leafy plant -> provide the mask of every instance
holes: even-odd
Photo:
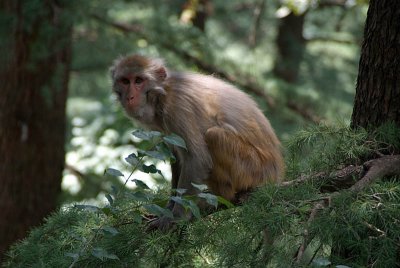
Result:
[[[104,262],[106,260],[120,260],[118,256],[108,249],[97,245],[99,241],[105,236],[117,236],[119,232],[117,227],[126,224],[136,224],[141,227],[142,231],[147,230],[144,221],[150,221],[154,216],[159,217],[167,217],[173,219],[177,222],[185,221],[181,219],[175,219],[170,209],[164,208],[169,200],[181,205],[186,210],[191,212],[198,220],[201,216],[200,210],[196,202],[199,199],[203,199],[213,207],[217,208],[219,202],[228,207],[232,207],[232,204],[222,198],[206,192],[208,186],[193,184],[194,187],[200,190],[200,193],[195,196],[184,195],[187,189],[175,189],[176,195],[171,197],[156,195],[144,181],[137,179],[131,179],[133,173],[138,170],[144,173],[159,173],[162,177],[162,172],[153,164],[144,164],[150,159],[155,159],[165,161],[175,162],[176,160],[170,149],[172,146],[177,147],[183,150],[187,150],[186,145],[183,139],[175,134],[165,135],[156,131],[148,131],[136,130],[132,134],[136,137],[146,142],[145,149],[138,149],[136,153],[131,154],[124,159],[132,168],[131,172],[127,177],[119,169],[107,168],[104,174],[124,179],[124,186],[131,180],[136,184],[136,188],[132,192],[124,188],[118,189],[114,187],[112,193],[105,194],[108,204],[102,207],[82,204],[75,205],[73,209],[97,214],[96,223],[82,234],[75,232],[71,232],[70,235],[80,241],[72,250],[65,253],[66,257],[72,258],[72,262],[68,267],[73,267],[78,264],[81,260],[90,257],[94,257]],[[122,208],[121,203],[130,203],[129,207]],[[118,219],[118,223],[111,224],[114,219]]]

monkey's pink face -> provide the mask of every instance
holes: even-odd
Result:
[[[137,75],[132,74],[130,75],[126,75],[116,78],[115,91],[123,106],[128,113],[137,111],[136,110],[140,107],[146,86],[148,81],[145,77]]]

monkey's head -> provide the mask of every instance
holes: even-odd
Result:
[[[130,55],[132,56],[122,57],[116,60],[110,69],[113,85],[113,90],[128,115],[135,118],[144,123],[146,123],[154,117],[154,106],[153,102],[156,96],[165,95],[166,93],[163,87],[163,83],[167,76],[167,71],[162,60],[158,59],[152,59],[138,55]]]

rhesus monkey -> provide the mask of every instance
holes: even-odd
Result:
[[[133,55],[117,59],[111,69],[113,88],[128,116],[137,120],[149,128],[167,133],[175,133],[184,139],[188,150],[173,148],[177,161],[172,166],[172,189],[186,189],[189,196],[195,194],[199,191],[190,183],[206,184],[212,193],[234,202],[236,194],[251,190],[267,182],[277,182],[283,177],[283,162],[279,142],[269,122],[251,98],[237,88],[214,77],[199,74],[174,72],[167,69],[162,60],[150,58],[138,55]],[[175,217],[190,217],[179,204],[169,203]],[[155,228],[166,229],[170,227],[172,223],[168,218],[161,218],[152,223]]]

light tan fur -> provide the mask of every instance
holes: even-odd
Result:
[[[268,182],[277,182],[282,179],[284,167],[279,142],[270,124],[252,99],[244,93],[233,86],[215,77],[192,73],[178,73],[168,71],[161,60],[135,55],[118,59],[111,69],[115,91],[125,90],[118,85],[118,79],[132,73],[148,78],[145,98],[140,101],[140,106],[133,109],[121,99],[122,104],[129,115],[135,118],[152,129],[162,130],[167,133],[174,133],[182,137],[186,141],[188,152],[175,147],[180,166],[174,168],[172,186],[176,188],[188,188],[189,194],[197,192],[190,183],[206,184],[213,193],[233,201],[237,193],[250,190]]]

